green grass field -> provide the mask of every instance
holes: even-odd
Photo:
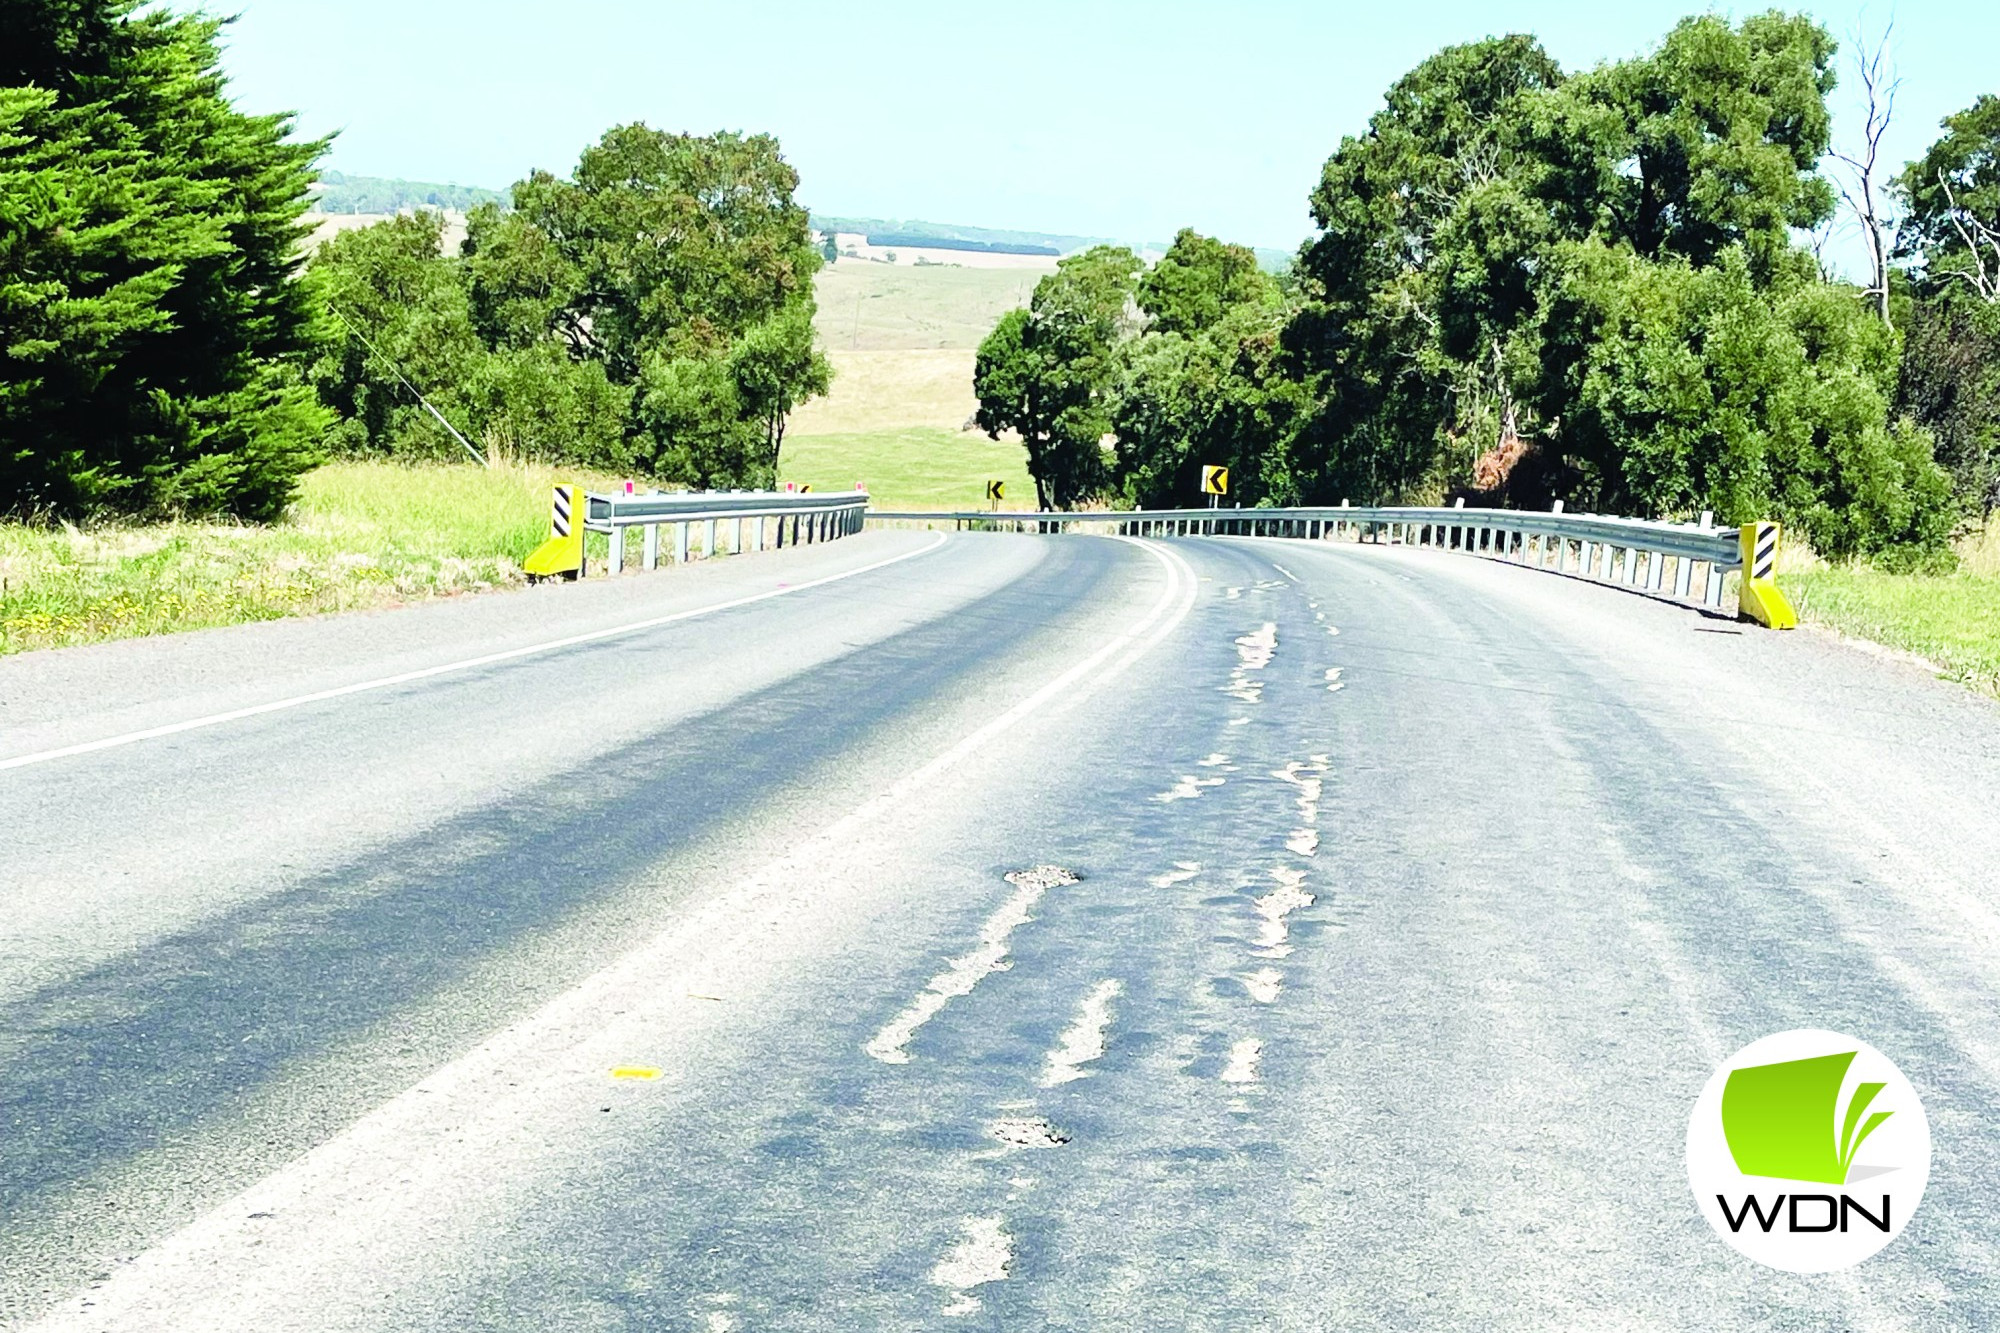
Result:
[[[1035,491],[1027,472],[1025,451],[1017,442],[991,440],[983,434],[919,427],[858,433],[787,437],[781,471],[784,481],[807,483],[822,491],[848,490],[859,481],[867,483],[873,505],[886,509],[985,509],[985,482],[994,478],[1006,482],[1005,509],[1033,509]]]

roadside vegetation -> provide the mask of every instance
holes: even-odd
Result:
[[[1341,142],[1309,197],[1318,229],[1281,282],[1262,274],[1249,250],[1185,231],[1153,269],[1117,246],[1069,256],[982,343],[976,373],[982,426],[1021,437],[1044,500],[1052,504],[1196,502],[1201,465],[1226,464],[1243,503],[1466,503],[1679,517],[1710,511],[1726,524],[1777,517],[1831,559],[1867,558],[1901,571],[1948,568],[1953,537],[1991,513],[2000,436],[2000,270],[2000,103],[1990,98],[1948,122],[1937,148],[1891,181],[1874,152],[1888,111],[1879,49],[1853,63],[1876,101],[1865,144],[1835,144],[1827,97],[1839,76],[1835,42],[1812,18],[1769,11],[1734,24],[1715,13],[1683,20],[1648,54],[1578,73],[1564,70],[1531,36],[1513,35],[1442,49],[1395,82],[1366,132]],[[1878,261],[1867,283],[1846,283],[1825,271],[1812,241],[1843,218],[1842,201]]]
[[[1779,582],[1806,622],[1851,638],[1871,641],[1925,660],[1945,676],[2000,696],[2000,519],[1995,519],[1980,533],[1958,544],[1959,567],[1947,573],[1895,573],[1862,561],[1781,573]]]
[[[102,523],[91,526],[0,524],[0,653],[393,604],[522,584],[520,563],[548,534],[550,488],[559,471],[547,465],[418,465],[359,461],[330,464],[304,476],[286,517],[271,524],[192,519],[155,523]],[[560,478],[608,489],[615,479],[563,469]]]

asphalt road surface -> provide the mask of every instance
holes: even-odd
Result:
[[[1558,576],[1438,552],[1255,540],[1155,541],[902,532],[611,582],[25,657],[0,663],[0,1325],[76,1329],[1979,1329],[2000,1324],[2000,708],[1908,665]],[[1923,1209],[1887,1251],[1845,1275],[1789,1278],[1737,1257],[1696,1213],[1682,1158],[1690,1107],[1719,1061],[1756,1037],[1799,1026],[1852,1032],[1892,1056],[1924,1096],[1936,1152]]]

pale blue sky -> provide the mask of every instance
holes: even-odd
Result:
[[[1290,249],[1309,229],[1305,196],[1341,135],[1361,131],[1389,82],[1441,45],[1501,31],[1534,31],[1569,69],[1645,50],[1692,6],[1682,2],[1482,4],[1451,0],[1345,5],[1269,0],[955,4],[885,0],[856,4],[481,0],[232,0],[242,8],[227,62],[246,108],[299,110],[308,131],[342,131],[330,165],[352,172],[505,187],[534,166],[567,172],[581,147],[612,123],[636,119],[674,130],[746,129],[775,132],[802,175],[801,198],[821,213],[907,218],[1159,241],[1184,224],[1240,242]],[[1929,143],[1939,116],[2000,87],[2000,5],[1988,0],[1878,2],[1813,8],[1839,39],[1893,17],[1903,89],[1890,153],[1897,165]],[[1847,76],[1835,100],[1843,131],[1853,122]]]

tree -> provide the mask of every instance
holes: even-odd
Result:
[[[1301,251],[1298,268],[1305,300],[1286,333],[1287,345],[1316,402],[1290,447],[1299,485],[1310,499],[1439,499],[1453,469],[1469,470],[1473,455],[1453,442],[1472,437],[1461,410],[1489,394],[1462,396],[1456,391],[1477,383],[1492,363],[1487,346],[1461,346],[1456,356],[1441,344],[1446,321],[1440,297],[1453,289],[1470,293],[1484,283],[1465,266],[1436,261],[1468,194],[1522,176],[1539,165],[1523,147],[1535,122],[1526,105],[1564,81],[1559,66],[1531,37],[1514,35],[1443,49],[1394,83],[1364,136],[1346,138],[1326,164],[1310,203],[1320,234]],[[1464,345],[1479,319],[1462,311],[1453,323],[1456,342]],[[1476,207],[1489,219],[1504,196],[1497,194]],[[1470,218],[1457,224],[1462,238],[1485,225]],[[1572,210],[1591,217],[1597,209],[1591,201]],[[1508,396],[1519,396],[1520,385],[1501,386]]]
[[[1230,468],[1232,496],[1248,504],[1297,502],[1310,487],[1310,480],[1294,473],[1286,446],[1304,402],[1301,386],[1284,372],[1278,339],[1285,313],[1282,307],[1247,302],[1198,335],[1149,332],[1128,344],[1113,413],[1117,441],[1116,476],[1125,498],[1137,507],[1180,507],[1199,502],[1201,471],[1206,464]]]
[[[454,430],[514,456],[614,468],[631,466],[626,437],[632,390],[611,382],[600,362],[574,358],[552,338],[495,348],[486,346],[472,323],[467,266],[442,250],[443,215],[422,210],[341,234],[316,252],[309,272],[339,331],[312,367],[311,377],[324,402],[344,418],[330,437],[336,448],[349,453],[391,453],[401,458],[454,459],[465,456]],[[449,431],[421,404],[426,403],[452,425]]]
[[[1980,301],[2000,301],[2000,96],[1982,95],[1971,107],[1944,118],[1944,134],[1897,178],[1897,187],[1907,209],[1898,236],[1898,256],[1912,261],[1920,291],[1927,293],[1961,284]]]
[[[1314,405],[1284,449],[1289,473],[1315,498],[1441,499],[1454,491],[1491,503],[1545,503],[1556,496],[1603,511],[1672,515],[1713,508],[1726,522],[1780,516],[1833,554],[1942,543],[1950,505],[1924,429],[1890,424],[1897,337],[1876,314],[1850,309],[1873,333],[1837,313],[1854,293],[1828,284],[1793,235],[1829,217],[1834,194],[1815,168],[1828,149],[1832,42],[1810,18],[1769,12],[1733,25],[1713,14],[1681,22],[1652,53],[1566,78],[1529,38],[1500,38],[1440,52],[1399,82],[1363,137],[1346,140],[1329,161],[1312,204],[1322,232],[1301,254],[1305,302],[1285,336]]]
[[[1897,238],[1897,256],[1908,264],[1915,299],[1908,304],[1896,407],[1936,436],[1938,459],[1952,474],[1960,501],[1968,512],[1984,518],[2000,506],[2000,97],[1982,96],[1971,107],[1944,118],[1941,137],[1897,178],[1895,188],[1906,206]]]
[[[1749,17],[1736,27],[1714,13],[1680,21],[1653,55],[1602,67],[1571,82],[1564,91],[1585,107],[1611,113],[1593,123],[1600,134],[1587,163],[1564,164],[1574,179],[1562,187],[1577,201],[1589,200],[1603,210],[1602,231],[1648,258],[1680,257],[1700,267],[1734,246],[1742,245],[1758,281],[1768,281],[1779,268],[1797,272],[1800,256],[1790,234],[1813,227],[1833,210],[1833,191],[1816,169],[1830,147],[1831,117],[1824,100],[1836,81],[1831,65],[1835,45],[1823,27],[1806,16],[1769,12]]]
[[[980,402],[976,423],[994,439],[1011,430],[1019,434],[1028,452],[1028,465],[1042,508],[1068,509],[1102,492],[1110,479],[1101,441],[1110,430],[1118,348],[1137,328],[1131,305],[1142,262],[1128,248],[1101,246],[1059,260],[1057,271],[1039,281],[1028,308],[1007,313],[980,347],[975,368],[975,390]]]
[[[1137,302],[1155,332],[1196,334],[1214,327],[1236,306],[1274,302],[1278,289],[1275,280],[1260,270],[1255,253],[1247,247],[1231,245],[1184,228],[1159,262],[1138,281]]]
[[[1968,512],[1983,519],[2000,509],[2000,302],[1971,300],[1961,289],[1949,288],[1911,305],[1904,333],[1904,344],[1894,409],[1934,435],[1937,461],[1952,474],[1955,491]]]
[[[289,141],[289,117],[245,115],[231,103],[219,64],[220,20],[117,0],[13,0],[0,9],[0,364],[0,506],[11,513],[79,516],[106,509],[145,515],[223,513],[264,520],[283,510],[298,474],[313,462],[329,420],[298,370],[323,333],[307,290],[295,280],[312,167],[326,143]]]
[[[330,438],[345,453],[377,452],[429,458],[461,457],[461,446],[418,405],[420,393],[460,429],[483,433],[470,391],[488,352],[474,331],[462,266],[442,254],[443,216],[423,210],[337,235],[316,252],[309,270],[340,334],[328,341],[309,373],[323,401],[343,418]]]
[[[1940,548],[1951,533],[1949,481],[1934,461],[1928,433],[1887,417],[1898,352],[1896,335],[1837,286],[1804,280],[1773,289],[1758,285],[1747,247],[1732,248],[1706,267],[1679,260],[1655,263],[1593,241],[1576,252],[1564,282],[1552,338],[1580,349],[1568,375],[1563,440],[1570,457],[1584,468],[1599,506],[1611,513],[1688,514],[1707,508],[1732,523],[1776,513],[1800,529],[1816,549],[1830,556],[1882,552],[1899,545]]]
[[[633,391],[627,442],[634,464],[657,475],[701,486],[773,484],[786,416],[799,402],[827,390],[831,367],[812,345],[813,277],[822,260],[812,243],[806,210],[793,199],[798,179],[770,136],[668,134],[637,124],[614,128],[584,154],[569,181],[539,171],[514,187],[512,213],[491,206],[472,213],[467,247],[473,324],[490,347],[524,349],[552,341],[576,361],[598,363],[608,381]]]
[[[1160,262],[1139,280],[1136,299],[1149,324],[1142,334],[1123,343],[1111,418],[1117,439],[1115,476],[1126,499],[1142,507],[1181,505],[1196,501],[1203,465],[1229,466],[1234,495],[1250,503],[1292,497],[1292,479],[1283,466],[1282,448],[1301,397],[1280,363],[1278,337],[1288,311],[1278,281],[1260,270],[1253,251],[1183,230]]]

